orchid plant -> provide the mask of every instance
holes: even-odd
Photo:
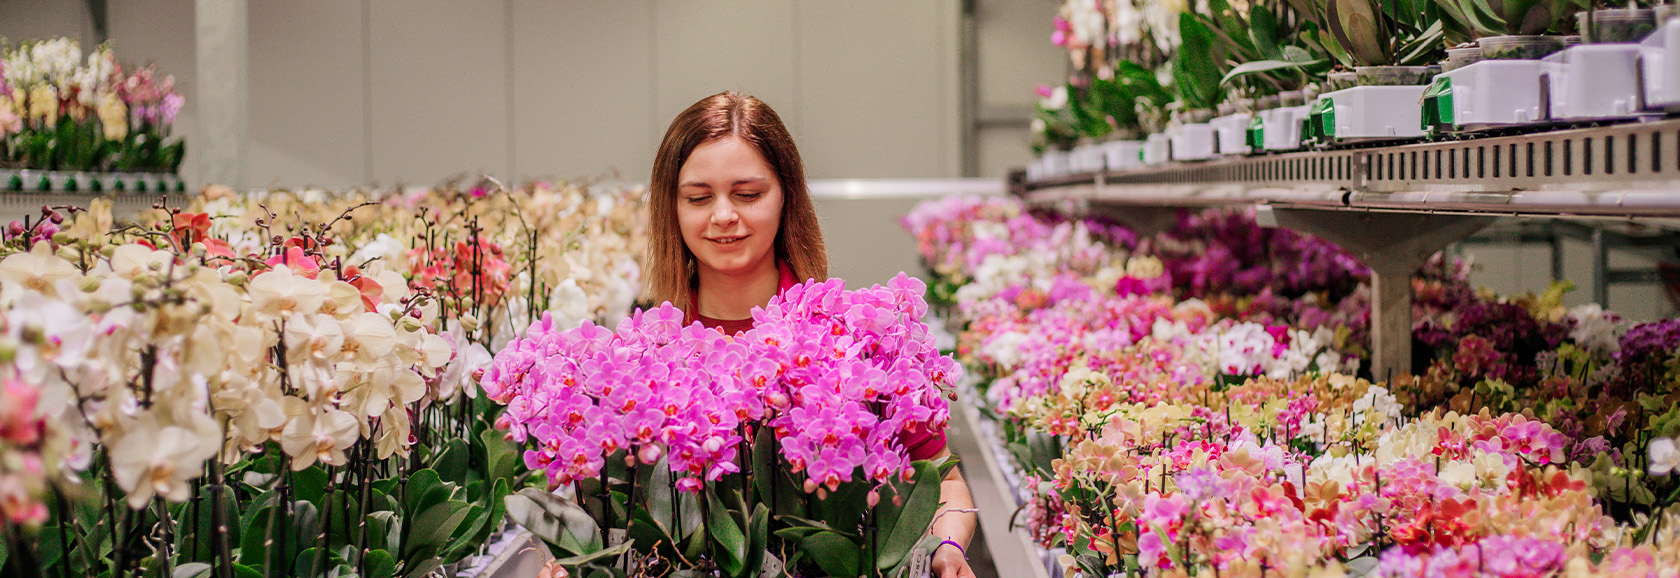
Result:
[[[539,184],[523,190],[453,188],[402,194],[283,192],[241,198],[213,187],[181,209],[153,208],[130,222],[114,220],[109,203],[43,209],[41,219],[14,223],[0,235],[0,347],[6,409],[0,441],[4,567],[32,574],[222,576],[421,576],[465,560],[502,526],[506,497],[522,486],[515,447],[494,430],[495,406],[476,390],[500,331],[496,320],[523,317],[548,272],[527,257],[553,251],[551,266],[569,252],[628,265],[633,283],[635,254],[622,237],[640,226],[634,192]],[[580,287],[611,287],[570,278],[546,305],[555,319],[606,319],[590,304],[628,303],[628,298],[582,294]],[[484,230],[487,218],[518,220],[517,208],[554,207],[541,227]],[[452,258],[409,260],[442,249]]]
[[[940,355],[921,319],[927,311],[922,282],[901,274],[887,285],[847,292],[839,280],[798,284],[754,312],[756,327],[733,339],[698,324],[682,326],[683,313],[668,304],[637,313],[611,330],[589,323],[562,331],[547,317],[498,354],[483,379],[487,395],[509,408],[496,425],[527,445],[524,462],[582,505],[530,492],[516,500],[515,515],[530,520],[571,569],[583,575],[609,572],[617,557],[629,554],[634,574],[716,570],[727,576],[758,576],[767,568],[786,568],[798,575],[865,576],[904,574],[939,505],[940,481],[955,461],[911,463],[904,442],[912,436],[943,430],[949,416],[945,395],[962,373],[953,358]],[[631,541],[615,544],[619,531]]]
[[[84,56],[78,43],[65,37],[27,43],[0,50],[0,163],[23,168],[84,171],[94,170],[175,172],[184,156],[184,145],[179,138],[171,140],[171,129],[185,99],[175,91],[173,76],[164,76],[151,66],[124,69],[109,45],[102,45]],[[37,184],[19,182],[0,185],[15,189]]]

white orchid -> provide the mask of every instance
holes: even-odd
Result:
[[[305,469],[317,462],[327,465],[344,465],[347,460],[345,452],[359,437],[359,422],[354,416],[339,410],[329,409],[319,412],[309,411],[295,417],[286,423],[280,437],[281,448],[291,459],[291,466],[294,471]]]
[[[1660,437],[1652,440],[1648,447],[1649,460],[1648,471],[1652,476],[1665,476],[1680,469],[1680,447],[1678,447],[1674,438],[1666,437]]]
[[[0,306],[10,306],[23,292],[32,291],[56,297],[60,281],[78,282],[82,274],[74,264],[54,254],[49,242],[36,243],[28,252],[12,254],[0,262]]]
[[[189,482],[200,474],[203,463],[219,449],[219,444],[190,429],[174,425],[162,425],[147,416],[124,430],[120,440],[112,446],[110,453],[112,472],[118,486],[126,492],[129,506],[137,510],[145,507],[155,495],[176,502],[185,502],[191,495],[191,486]]]
[[[259,321],[271,320],[295,314],[307,315],[317,312],[326,296],[323,286],[314,280],[295,274],[284,264],[257,276],[249,282],[249,294],[255,319]]]

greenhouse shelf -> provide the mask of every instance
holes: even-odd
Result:
[[[1151,167],[1015,181],[1011,191],[1031,203],[1067,212],[1105,214],[1129,225],[1142,235],[1169,227],[1176,207],[1255,206],[1262,224],[1289,228],[1323,237],[1360,256],[1372,270],[1372,376],[1383,380],[1411,368],[1409,278],[1428,256],[1484,228],[1500,216],[1574,217],[1624,220],[1680,217],[1680,119],[1558,129],[1471,139],[1229,157],[1202,162],[1168,163]],[[1606,268],[1596,265],[1595,294],[1610,280]]]
[[[113,200],[112,213],[116,216],[133,215],[163,200],[165,193],[114,193],[31,192],[0,192],[0,222],[26,219],[39,219],[42,206],[72,206],[86,208],[93,199],[106,198]],[[168,204],[177,207],[180,201],[190,196],[183,193],[170,193]]]

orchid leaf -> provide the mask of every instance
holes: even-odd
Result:
[[[1377,10],[1373,8],[1370,0],[1328,0],[1329,15],[1327,25],[1336,40],[1359,65],[1378,65],[1387,63],[1379,38],[1381,33]]]
[[[1444,40],[1445,29],[1442,21],[1438,20],[1428,28],[1407,44],[1402,46],[1396,59],[1396,64],[1403,65],[1426,65],[1434,62],[1438,59]]]
[[[1249,19],[1249,36],[1257,53],[1264,59],[1276,60],[1282,57],[1278,35],[1279,34],[1277,18],[1264,3],[1256,2],[1252,4]]]
[[[861,556],[861,549],[852,540],[834,532],[823,531],[810,535],[801,541],[801,546],[818,564],[827,573],[838,578],[855,577],[859,575],[858,563]]]
[[[732,517],[729,510],[713,492],[707,491],[704,496],[709,505],[706,528],[721,547],[715,551],[718,555],[717,561],[724,572],[732,576],[740,572],[746,557],[747,539],[736,519]]]
[[[517,493],[508,495],[503,499],[508,516],[543,540],[576,554],[601,548],[598,525],[588,513],[574,502],[535,488],[526,488]]]
[[[1255,50],[1249,35],[1250,27],[1230,5],[1226,0],[1208,0],[1208,8],[1218,29],[1228,38],[1228,42],[1236,48],[1250,52]]]
[[[1182,14],[1180,21],[1181,46],[1174,58],[1172,72],[1179,94],[1179,99],[1190,109],[1209,109],[1215,106],[1223,93],[1219,90],[1221,74],[1212,53],[1212,34],[1201,21],[1190,14]]]
[[[1321,60],[1304,63],[1281,60],[1265,60],[1245,63],[1234,68],[1222,78],[1221,85],[1228,84],[1235,79],[1247,75],[1282,70],[1298,70],[1327,63]]]
[[[913,487],[909,488],[908,495],[900,512],[878,555],[879,566],[890,569],[898,564],[927,530],[939,506],[942,482],[938,466],[930,461],[922,461],[915,464],[916,473]]]

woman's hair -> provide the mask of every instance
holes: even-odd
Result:
[[[702,99],[678,115],[671,123],[655,156],[650,183],[650,239],[645,267],[647,280],[646,296],[656,303],[666,301],[686,311],[694,292],[698,274],[694,256],[685,243],[677,218],[678,172],[698,145],[733,135],[752,145],[764,158],[775,174],[783,194],[782,212],[774,245],[775,257],[787,265],[797,280],[828,278],[826,252],[812,202],[809,195],[800,156],[787,129],[771,107],[755,97],[728,90]]]

